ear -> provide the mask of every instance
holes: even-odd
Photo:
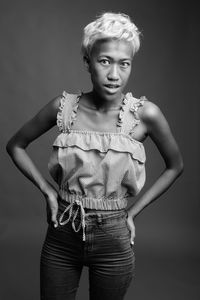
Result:
[[[84,64],[88,72],[90,72],[90,61],[88,56],[83,56],[83,58]]]

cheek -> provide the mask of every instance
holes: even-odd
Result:
[[[105,72],[103,70],[99,69],[94,69],[92,73],[91,71],[91,75],[94,80],[100,80],[104,78],[105,76]]]
[[[126,73],[122,75],[123,81],[126,82],[129,80],[130,75],[130,71],[128,72],[126,72]]]
[[[97,85],[101,83],[102,79],[101,73],[94,71],[96,72],[93,72],[89,75],[91,75],[91,80],[94,85]]]

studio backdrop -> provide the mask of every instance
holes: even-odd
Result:
[[[76,93],[89,91],[91,87],[89,75],[85,69],[80,52],[82,28],[103,11],[123,12],[131,16],[141,32],[141,48],[133,60],[132,74],[126,90],[132,92],[135,97],[145,96],[160,107],[167,119],[182,152],[185,166],[185,172],[168,191],[139,215],[135,220],[136,228],[135,250],[136,258],[136,275],[125,299],[150,300],[196,300],[200,298],[199,265],[200,256],[199,227],[200,221],[198,191],[199,169],[199,147],[198,142],[199,108],[197,89],[197,47],[196,42],[197,22],[197,9],[192,6],[192,2],[182,1],[168,1],[146,0],[102,1],[34,0],[0,1],[0,79],[1,107],[0,111],[1,129],[1,173],[0,230],[0,300],[39,300],[39,267],[40,253],[47,227],[45,198],[17,169],[12,163],[5,150],[7,140],[28,120],[32,117],[49,101],[63,92]],[[55,127],[30,145],[27,151],[44,176],[53,183],[48,172],[47,166],[53,143],[59,130]],[[148,138],[145,144],[147,160],[146,166],[147,178],[146,184],[141,194],[155,181],[165,166],[157,148]],[[88,295],[87,268],[82,274],[77,300],[87,299]],[[130,203],[136,200],[130,198]]]

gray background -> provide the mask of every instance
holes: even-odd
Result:
[[[198,25],[197,10],[192,1],[162,1],[154,0],[92,1],[76,1],[53,0],[46,1],[13,0],[0,2],[0,60],[1,108],[0,112],[1,126],[1,175],[0,228],[0,300],[39,300],[39,263],[40,253],[47,226],[45,216],[45,202],[43,197],[33,185],[21,175],[11,162],[5,151],[6,142],[15,131],[53,97],[65,90],[73,93],[90,90],[91,86],[88,74],[84,69],[80,53],[80,42],[83,27],[102,11],[110,10],[129,14],[143,33],[141,49],[134,60],[132,75],[126,91],[132,91],[136,97],[145,95],[159,106],[168,120],[182,152],[186,169],[183,175],[169,191],[136,218],[136,275],[125,299],[150,300],[200,299],[199,266],[200,254],[199,227],[199,198],[197,190],[199,167],[198,123],[199,111],[199,95],[197,86],[198,72],[198,58],[199,52],[197,42]],[[49,178],[47,167],[48,159],[51,152],[51,145],[57,133],[56,127],[29,146],[28,151],[35,162],[45,176]],[[144,191],[149,187],[163,169],[164,165],[158,151],[151,141],[145,141],[147,157],[147,180]],[[87,270],[84,270],[77,299],[87,299],[88,291]]]

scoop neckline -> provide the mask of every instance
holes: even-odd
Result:
[[[93,107],[83,104],[80,100],[79,102],[79,106],[83,106],[81,107],[85,108],[89,110],[101,112],[102,111],[98,111],[95,107]],[[120,111],[121,107],[123,104],[121,104],[117,107],[111,107],[106,111]]]
[[[111,111],[117,111],[118,113],[118,120],[116,124],[116,133],[122,132],[121,130],[123,121],[123,117],[125,108],[125,104],[126,105],[128,100],[127,98],[127,94],[123,94],[123,96],[120,106],[119,104],[119,108],[110,110]],[[81,102],[80,101],[81,98],[85,93],[84,94],[82,90],[80,93],[76,95],[76,101],[73,107],[73,118],[71,115],[70,126],[69,130],[77,130],[70,128],[73,126],[74,122],[75,121],[77,117],[77,113]],[[92,132],[101,133],[101,131],[94,131],[82,130],[80,131],[87,132]],[[93,111],[97,110],[95,109],[91,110]],[[83,105],[83,107],[87,107],[85,106]],[[111,131],[110,133],[112,133]]]
[[[86,94],[86,92],[85,94],[82,90],[79,94],[77,94],[78,105],[81,105],[83,107],[93,111],[98,111],[97,108],[93,107],[83,104],[82,105],[81,98],[82,96]],[[120,104],[116,107],[111,107],[106,111],[120,111],[124,104],[124,98],[125,100],[127,96],[127,92],[126,94],[123,94],[123,97]]]

